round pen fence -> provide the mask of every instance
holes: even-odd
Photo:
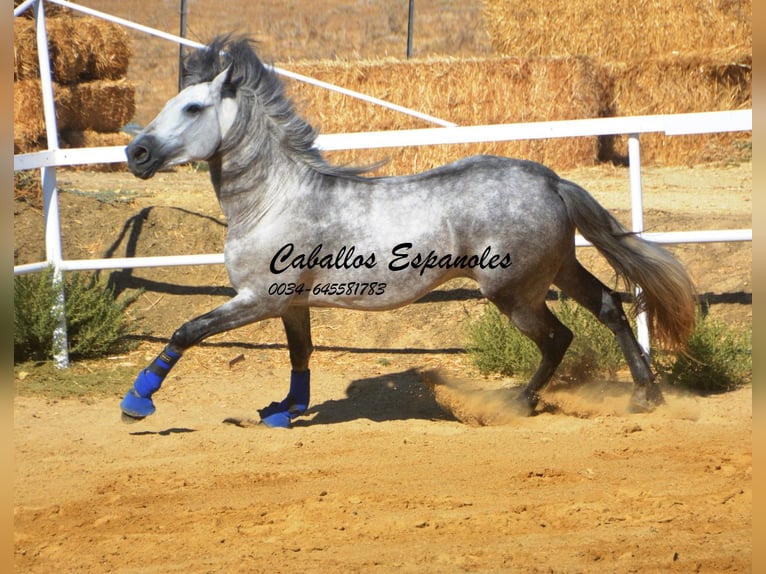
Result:
[[[752,241],[752,229],[710,230],[644,233],[643,219],[640,134],[657,133],[669,136],[747,131],[752,131],[752,109],[666,115],[654,115],[459,127],[450,122],[298,74],[277,68],[277,72],[287,77],[336,91],[419,118],[440,126],[436,128],[320,135],[317,142],[326,151],[543,139],[617,135],[627,135],[631,200],[632,230],[646,239],[660,243],[691,243]],[[14,155],[14,171],[41,169],[45,226],[46,261],[14,266],[14,274],[37,272],[51,265],[54,270],[54,281],[61,283],[61,273],[69,271],[188,265],[223,264],[223,253],[191,255],[73,260],[65,259],[62,252],[56,174],[56,167],[98,163],[118,163],[126,161],[124,146],[61,149],[58,140],[44,4],[55,4],[190,47],[199,48],[201,44],[63,0],[27,0],[14,9],[14,17],[28,10],[34,10],[47,147],[44,151]],[[65,296],[62,289],[54,312],[60,319],[54,337],[56,366],[65,368],[68,364],[66,328],[64,317]],[[647,351],[650,345],[645,317],[638,315],[638,340]],[[576,246],[590,245],[581,236],[576,237]]]

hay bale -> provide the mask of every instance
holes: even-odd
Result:
[[[37,55],[36,34],[34,22],[24,18],[14,18],[14,81],[39,77],[39,65]]]
[[[558,0],[542,3],[531,0],[484,0],[485,17],[494,48],[502,54],[541,58],[558,54],[586,54],[602,65],[608,78],[606,90],[611,94],[606,115],[628,116],[742,109],[752,107],[752,0],[717,0],[702,3],[678,2],[671,0],[639,0],[629,3],[602,3]],[[642,161],[650,165],[674,165],[747,158],[750,134],[734,133],[667,137],[661,134],[642,135]],[[627,136],[600,137],[601,157],[620,164],[627,160]]]
[[[23,80],[14,83],[14,153],[24,153],[38,149],[39,141],[44,137],[46,132],[45,127],[42,96],[40,82],[32,80]]]
[[[741,109],[752,106],[752,53],[726,51],[715,53],[693,53],[655,58],[627,63],[607,63],[605,67],[611,79],[612,107],[617,115],[633,115],[655,113],[681,113],[705,111]]]
[[[69,86],[54,84],[54,97],[59,134],[66,130],[92,130],[96,132],[108,133],[117,132],[132,119],[135,112],[135,88],[133,84],[124,80],[102,80]],[[38,149],[45,144],[45,127],[42,94],[39,80],[22,80],[14,83],[14,145],[15,153],[24,153]]]
[[[129,144],[133,136],[125,132],[119,132],[103,133],[90,130],[65,130],[61,132],[61,141],[62,147],[67,148],[99,147],[114,146],[121,146]]]
[[[572,2],[568,0],[513,0],[483,0],[485,20],[494,49],[501,54],[520,57],[545,57],[561,55],[586,55],[601,61],[627,62],[670,55],[675,52],[709,51],[737,45],[752,54],[752,0],[715,0],[703,2],[678,2],[674,0],[634,0],[630,2]]]
[[[127,32],[120,26],[94,17],[86,16],[82,17],[64,15],[46,20],[51,69],[54,81],[61,84],[65,84],[102,79],[117,79],[126,76],[131,52]],[[39,64],[35,26],[34,21],[18,17],[14,21],[14,80],[39,78]]]
[[[86,17],[78,19],[77,32],[71,39],[71,44],[74,49],[88,54],[86,72],[81,78],[85,80],[108,79],[115,80],[126,76],[130,59],[132,54],[127,32],[122,26],[93,17]]]
[[[609,64],[606,68],[611,78],[612,108],[617,116],[703,112],[752,108],[752,58],[750,54],[727,51],[711,54],[689,54],[645,60],[628,64]],[[681,165],[710,162],[726,161],[740,155],[743,141],[750,141],[751,134],[735,133],[667,137],[661,134],[646,134],[642,136],[642,161],[648,164]],[[611,141],[614,159],[619,162],[627,153],[627,136],[618,136]]]
[[[56,92],[57,117],[59,121],[59,129],[86,130],[90,129],[99,132],[114,132],[118,131],[131,120],[135,112],[135,86],[130,82],[124,79],[118,80],[100,80],[81,83],[69,86],[57,86]]]
[[[298,63],[286,66],[291,70],[399,104],[463,125],[491,124],[598,117],[603,114],[606,103],[602,70],[586,58],[562,58],[523,60],[516,58],[475,59],[384,60],[348,63],[332,61]],[[430,146],[405,149],[339,152],[331,154],[331,159],[340,163],[369,164],[381,158],[391,157],[383,173],[409,173],[434,167],[472,153],[487,153],[532,159],[563,169],[579,165],[593,165],[598,159],[598,141],[595,137],[495,143],[472,145]],[[305,107],[305,115],[325,133],[332,133],[433,127],[432,124],[349,97],[301,83],[291,82],[288,89]]]

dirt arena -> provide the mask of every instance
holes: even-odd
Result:
[[[624,375],[571,388],[556,384],[543,397],[552,410],[531,418],[514,416],[499,391],[511,381],[478,375],[464,351],[466,322],[479,316],[484,303],[473,295],[471,284],[452,283],[424,302],[377,315],[327,310],[314,312],[313,407],[290,431],[247,424],[262,406],[285,395],[290,368],[279,324],[272,321],[216,337],[184,356],[156,396],[157,414],[134,426],[120,423],[119,395],[87,399],[51,399],[24,392],[25,379],[17,374],[15,403],[14,560],[15,571],[28,573],[411,572],[750,572],[752,568],[752,387],[721,395],[697,396],[666,390],[667,404],[651,414],[627,414],[630,384]],[[121,173],[59,173],[66,257],[73,258],[219,251],[226,231],[206,175],[181,170],[144,182]],[[651,230],[751,228],[751,165],[645,169],[646,223]],[[136,351],[107,360],[87,362],[76,367],[108,376],[118,368],[136,372],[162,348],[163,342],[182,322],[226,300],[227,276],[221,266],[134,270],[120,275],[121,286],[146,289],[134,309],[144,336]],[[749,328],[752,320],[751,247],[749,243],[673,247],[708,298],[712,315]],[[593,168],[564,174],[585,185],[607,206],[627,220],[627,171],[616,168]],[[15,203],[16,263],[39,260],[43,217],[34,206]],[[583,249],[581,258],[607,281],[611,275],[593,254]]]

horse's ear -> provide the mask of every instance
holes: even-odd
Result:
[[[236,91],[236,87],[232,81],[233,66],[230,65],[216,76],[211,83],[212,90],[219,92],[222,98],[229,97],[234,97]]]

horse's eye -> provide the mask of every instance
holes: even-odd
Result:
[[[191,115],[197,115],[204,109],[201,105],[194,103],[190,104],[188,104],[184,109],[184,113]]]

